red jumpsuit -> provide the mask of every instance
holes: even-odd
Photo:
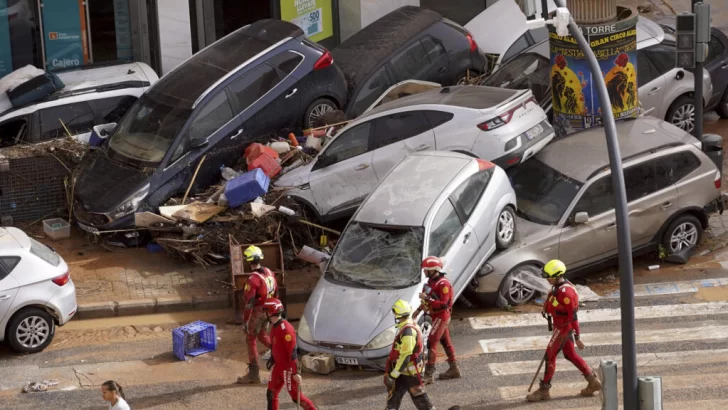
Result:
[[[256,338],[269,349],[271,346],[271,342],[267,332],[267,317],[261,308],[265,301],[269,298],[276,297],[278,289],[274,273],[265,267],[254,271],[248,279],[244,291],[244,305],[245,307],[243,317],[244,322],[247,326],[247,333],[246,338],[250,364],[258,364],[258,351]]]
[[[294,328],[287,320],[282,319],[272,325],[270,334],[272,345],[272,358],[274,362],[268,386],[268,410],[279,410],[279,394],[281,389],[285,386],[292,400],[296,403],[299,385],[292,376],[298,374],[297,357],[296,334]],[[315,410],[314,403],[301,393],[300,399],[303,410]]]
[[[546,350],[547,365],[543,382],[549,384],[555,371],[556,361],[560,347],[563,342],[563,353],[565,358],[571,362],[586,376],[590,375],[592,371],[586,362],[576,351],[573,338],[567,336],[572,329],[576,337],[581,333],[577,317],[577,313],[579,304],[578,295],[574,286],[569,282],[565,280],[563,282],[556,284],[548,294],[544,307],[546,312],[553,317],[553,334]]]
[[[427,364],[433,366],[436,362],[437,346],[440,342],[444,347],[448,362],[452,362],[456,361],[455,351],[451,341],[449,329],[449,323],[451,319],[453,301],[453,289],[448,279],[441,273],[429,278],[423,293],[427,295],[424,308],[432,319],[432,328],[427,341],[429,352]]]

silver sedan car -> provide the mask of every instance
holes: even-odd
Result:
[[[462,154],[442,151],[431,151],[410,154],[399,162],[367,198],[349,222],[336,246],[321,278],[308,301],[298,331],[298,345],[303,351],[332,354],[338,364],[383,367],[396,333],[391,307],[397,299],[407,300],[415,308],[419,306],[418,296],[426,279],[421,269],[421,260],[429,255],[442,257],[457,299],[483,264],[498,248],[503,249],[513,244],[515,231],[516,196],[504,170],[493,163]],[[427,334],[426,319],[421,315],[418,320]]]

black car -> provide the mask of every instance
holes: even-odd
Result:
[[[474,39],[466,29],[430,10],[412,6],[404,6],[388,14],[365,27],[332,50],[335,62],[343,71],[348,80],[349,99],[345,112],[348,118],[354,118],[360,115],[383,93],[391,86],[405,80],[411,79],[436,82],[444,86],[455,85],[470,69],[473,76],[484,72],[486,61]]]
[[[82,167],[75,184],[75,197],[77,201],[74,212],[82,228],[91,231],[116,229],[133,225],[135,210],[154,209],[171,197],[185,192],[199,161],[204,160],[195,179],[194,191],[206,188],[220,176],[220,166],[236,164],[248,144],[272,131],[283,128],[308,127],[314,113],[324,104],[336,110],[346,102],[346,83],[342,72],[333,64],[331,55],[327,50],[305,39],[303,31],[293,24],[278,20],[262,20],[231,33],[188,59],[148,89],[130,109],[101,148]]]
[[[706,110],[715,109],[721,118],[728,119],[728,36],[719,29],[711,27],[711,37],[708,50],[708,55],[704,64],[705,69],[709,72],[713,86],[714,91],[706,107]],[[666,33],[676,35],[675,17],[668,16],[656,21]]]

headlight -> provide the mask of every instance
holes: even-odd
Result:
[[[314,343],[314,340],[306,319],[304,315],[300,321],[297,334],[302,340],[308,343]]]
[[[367,349],[373,349],[371,350],[379,349],[390,346],[394,341],[396,334],[396,327],[392,326],[379,334],[364,348]]]
[[[136,211],[138,207],[141,202],[148,194],[150,185],[146,184],[144,187],[132,195],[114,211],[111,215],[112,219],[117,219],[127,215]]]

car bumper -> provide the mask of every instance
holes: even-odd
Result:
[[[391,346],[379,349],[371,350],[358,350],[336,349],[325,347],[307,342],[298,337],[297,342],[298,348],[305,353],[321,353],[334,356],[337,364],[372,367],[383,369],[385,368],[387,359],[391,350]]]
[[[75,285],[71,279],[66,285],[60,287],[60,289],[47,304],[47,306],[57,313],[58,319],[58,325],[62,326],[71,320],[71,319],[77,311],[77,303]]]
[[[520,147],[520,148],[492,161],[497,165],[505,169],[520,164],[524,162],[536,154],[552,141],[555,137],[555,133],[552,127],[544,121],[540,124],[544,126],[545,130],[541,138],[535,138]],[[525,134],[521,135],[522,140],[526,140]],[[547,125],[549,129],[545,129]]]

